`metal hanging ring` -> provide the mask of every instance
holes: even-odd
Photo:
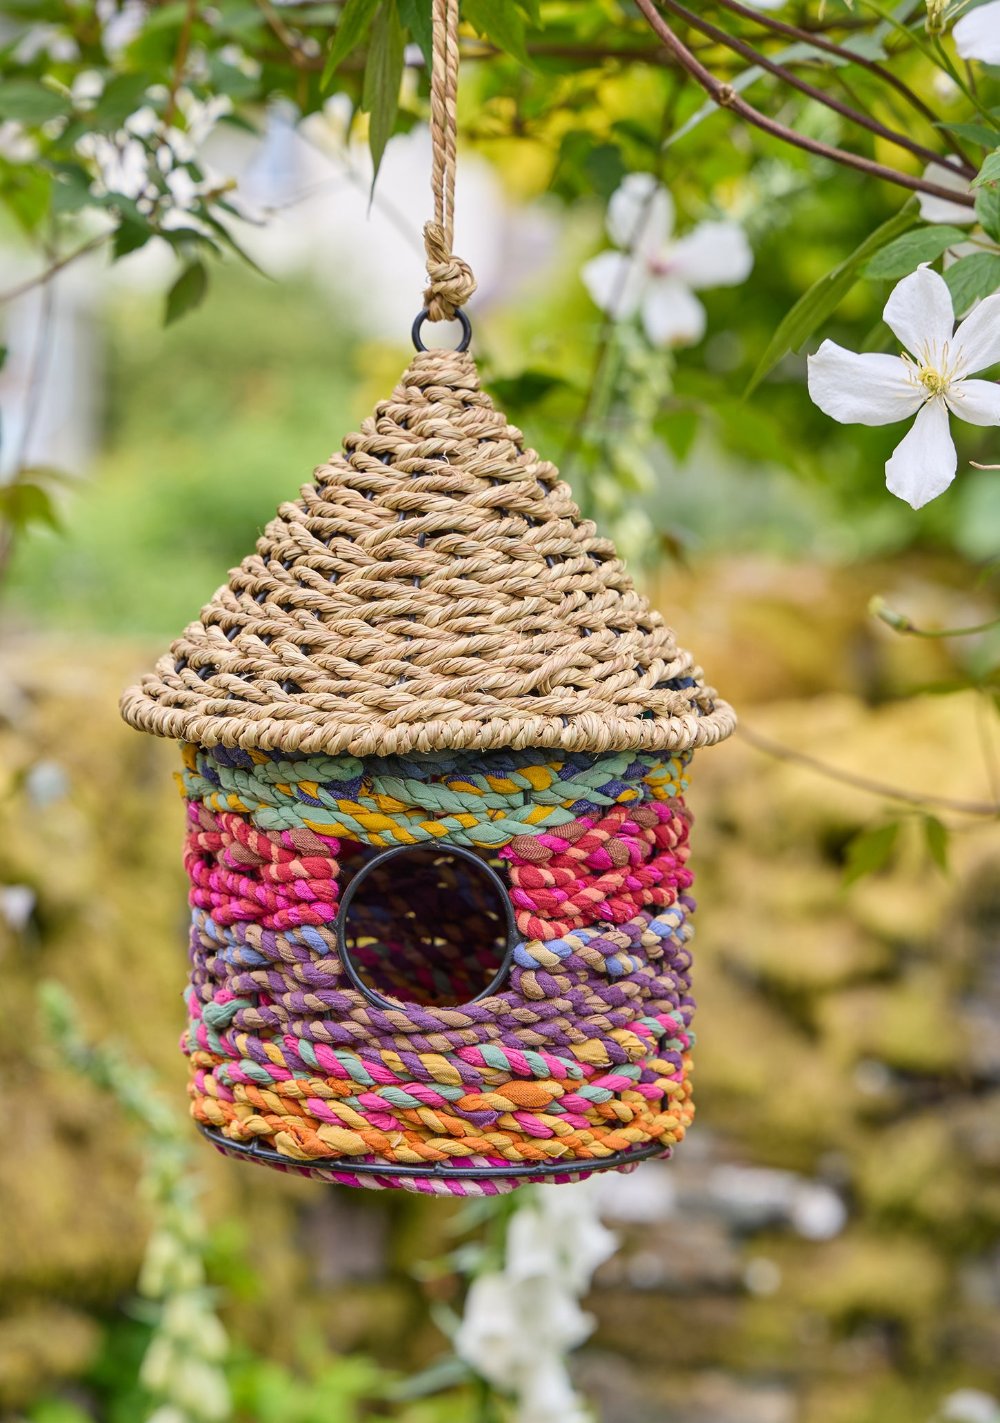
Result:
[[[472,331],[471,322],[463,309],[457,309],[455,317],[462,327],[462,334],[460,342],[453,350],[457,353],[465,352],[469,347],[471,341]],[[411,329],[411,337],[416,351],[423,352],[428,350],[422,339],[421,330],[424,323],[428,318],[429,312],[428,308],[424,308],[418,314]]]

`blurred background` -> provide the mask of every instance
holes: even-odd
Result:
[[[608,77],[561,127],[516,138],[492,126],[493,70],[473,64],[462,101],[468,122],[456,244],[481,279],[472,314],[487,386],[620,541],[644,587],[743,718],[743,734],[694,760],[698,1123],[675,1159],[602,1184],[601,1213],[622,1240],[587,1300],[598,1327],[573,1362],[574,1379],[607,1423],[996,1423],[1000,1410],[1000,752],[996,692],[997,628],[961,640],[909,637],[867,611],[876,594],[920,627],[969,627],[995,617],[1000,490],[982,445],[969,445],[953,491],[918,514],[885,493],[882,470],[893,432],[834,426],[808,402],[796,356],[747,402],[741,394],[769,335],[799,294],[899,205],[884,184],[707,124],[668,152],[662,171],[685,225],[715,210],[744,225],[756,258],[747,283],[707,293],[708,335],[688,350],[656,352],[616,335],[617,394],[595,414],[591,373],[604,328],[579,272],[603,245],[604,205],[644,142],[645,81]],[[174,1269],[202,1269],[231,1342],[227,1369],[237,1417],[260,1423],[346,1423],[374,1416],[429,1423],[500,1418],[472,1384],[449,1372],[448,1330],[461,1308],[463,1265],[490,1224],[462,1204],[326,1188],[216,1158],[186,1127],[181,1033],[186,923],[175,749],[120,725],[117,694],[198,610],[269,518],[399,377],[420,292],[429,143],[419,123],[391,139],[369,209],[370,160],[344,103],[319,106],[301,130],[278,104],[253,133],[219,128],[206,151],[261,219],[243,223],[239,238],[266,277],[234,259],[215,270],[205,303],[164,328],[161,309],[176,259],[160,242],[112,266],[97,252],[3,308],[8,359],[0,378],[8,468],[46,469],[46,508],[4,544],[0,580],[0,1102],[0,1418],[38,1423],[135,1423],[148,1403],[138,1372]],[[868,281],[848,293],[830,328],[850,346],[872,329],[888,287]],[[33,269],[13,224],[1,236],[7,287]],[[164,1108],[137,1113],[128,1083]]]

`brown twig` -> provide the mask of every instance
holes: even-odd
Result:
[[[325,66],[325,57],[322,52],[312,57],[305,52],[301,38],[287,25],[268,0],[255,0],[257,7],[261,12],[267,25],[281,44],[285,55],[296,69],[319,70]]]
[[[660,0],[665,7],[706,36],[779,79],[782,83],[835,112],[852,124],[863,128],[893,145],[909,152],[928,163],[942,162],[941,154],[888,127],[865,113],[838,99],[798,76],[785,66],[756,50],[753,46],[697,15],[676,0]]]
[[[973,208],[974,200],[971,194],[964,194],[907,174],[856,154],[808,137],[762,113],[741,97],[731,85],[721,83],[680,39],[656,8],[652,0],[634,0],[654,31],[688,72],[720,108],[727,109],[746,122],[784,143],[828,160],[912,191],[925,193]]]
[[[828,778],[867,793],[921,808],[934,807],[965,815],[991,818],[1000,817],[1000,802],[986,802],[968,801],[927,793],[916,792],[888,784],[830,764],[809,754],[774,741],[740,722],[735,733],[763,753],[782,761],[800,765]]]
[[[163,117],[163,129],[169,128],[176,114],[177,106],[177,96],[183,80],[189,53],[192,33],[197,11],[198,0],[188,0],[178,40],[168,94],[168,98]]]
[[[806,44],[864,69],[894,89],[937,131],[937,116],[925,101],[906,84],[896,73],[877,62],[825,37],[816,31],[804,29],[777,18],[768,13],[752,9],[736,0],[715,0],[720,7],[776,34]],[[979,169],[967,155],[958,140],[943,130],[944,139],[961,162],[964,169],[973,177]]]
[[[109,239],[110,233],[103,233],[94,237],[64,256],[54,261],[41,272],[0,294],[0,305],[16,299],[39,286],[45,285],[67,266],[104,244]]]

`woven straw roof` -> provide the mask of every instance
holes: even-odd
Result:
[[[715,743],[730,734],[735,718],[629,578],[612,545],[584,520],[553,465],[537,457],[482,390],[471,356],[434,350],[418,353],[395,390],[290,503],[283,503],[250,554],[146,677],[122,698],[123,717],[137,729],[207,745],[364,756],[451,748],[680,749]]]

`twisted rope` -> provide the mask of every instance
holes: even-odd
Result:
[[[432,183],[435,217],[424,226],[424,236],[428,281],[424,294],[424,305],[431,321],[451,320],[476,290],[476,283],[469,265],[453,253],[454,229],[454,199],[456,166],[459,0],[433,0],[432,21],[432,61],[430,104],[430,121],[432,145]]]
[[[465,353],[428,351],[418,354],[395,391],[315,474],[296,502],[284,503],[248,556],[142,683],[124,694],[123,715],[138,728],[205,746],[353,757],[549,747],[565,752],[681,751],[722,740],[733,727],[733,713],[702,680],[700,670],[634,586],[613,548],[581,515],[554,467],[538,457],[481,390],[473,360]]]
[[[234,1148],[260,1141],[295,1169],[354,1184],[374,1184],[351,1172],[352,1159],[385,1167],[373,1183],[453,1194],[510,1189],[520,1182],[503,1168],[564,1162],[568,1175],[653,1143],[668,1152],[682,1136],[693,1114],[687,1077],[691,1014],[686,813],[678,796],[684,765],[650,756],[553,756],[535,752],[412,758],[295,758],[187,747],[185,751],[192,914],[188,1033],[193,1115]],[[445,875],[448,902],[436,925],[467,935],[435,968],[421,963],[406,917],[421,908],[402,880],[374,905],[367,929],[383,942],[382,955],[369,944],[355,960],[386,970],[401,1001],[378,1004],[353,987],[339,955],[335,921],[342,889],[375,848],[373,842],[322,834],[303,824],[263,827],[246,802],[271,813],[349,786],[353,795],[385,799],[387,785],[420,799],[381,813],[408,828],[415,813],[424,827],[468,813],[494,814],[507,826],[503,846],[488,851],[507,878],[521,938],[505,988],[488,999],[455,1004],[434,998],[443,971],[462,992],[475,992],[477,954],[485,954],[494,922]],[[496,1177],[485,1184],[394,1176],[392,1167],[450,1163],[489,1166]],[[515,813],[536,791],[570,819],[528,827]]]

